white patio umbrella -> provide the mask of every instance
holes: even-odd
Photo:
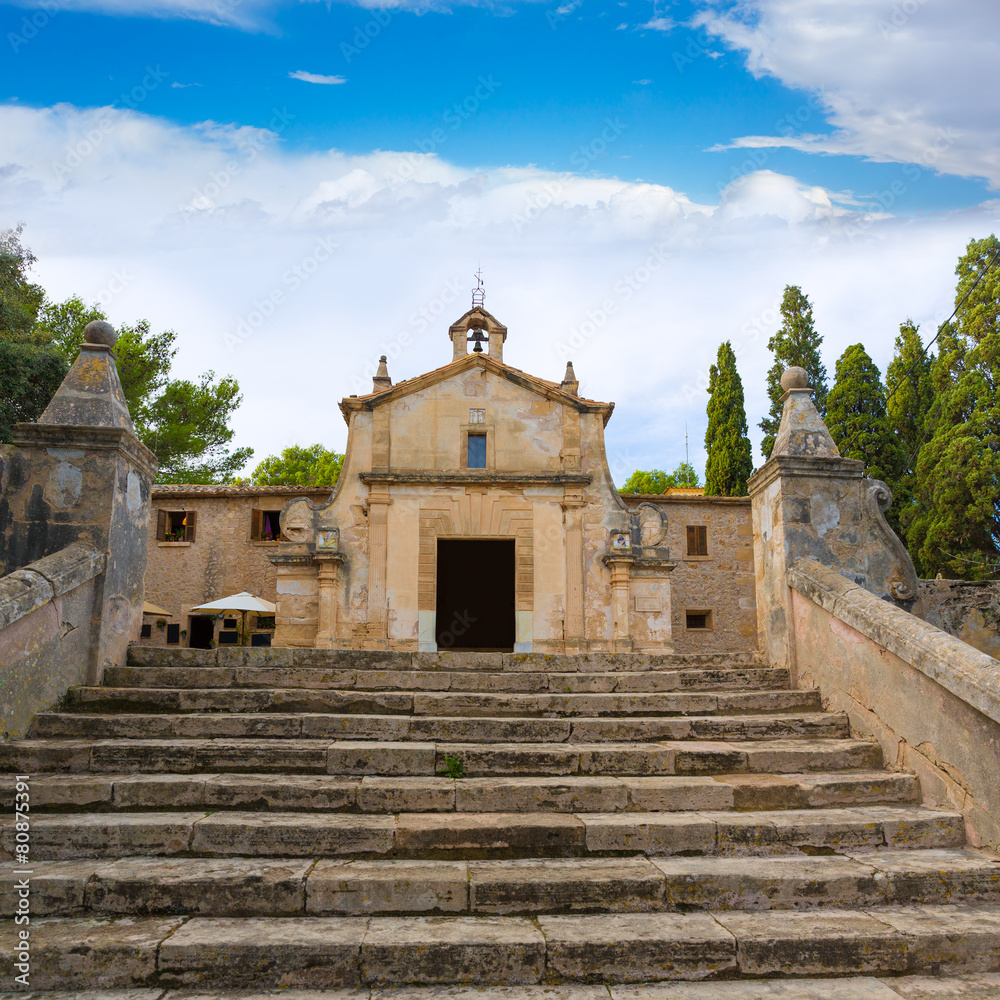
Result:
[[[254,596],[248,592],[242,592],[192,608],[190,612],[242,612],[242,624],[240,633],[241,645],[244,645],[245,621],[247,612],[272,615],[276,613],[276,605]]]

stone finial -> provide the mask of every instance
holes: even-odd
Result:
[[[780,379],[780,384],[786,393],[793,390],[811,390],[808,374],[804,368],[795,366],[786,368]]]
[[[387,369],[387,357],[384,355],[380,357],[379,364],[376,374],[373,379],[373,392],[383,392],[392,388],[392,382]]]
[[[113,326],[105,320],[95,320],[86,325],[84,332],[84,338],[85,344],[103,346],[113,349],[117,340],[117,334]]]
[[[840,458],[840,452],[822,418],[814,405],[807,371],[800,367],[788,367],[781,377],[781,385],[785,391],[782,398],[783,408],[779,428],[770,458],[783,457],[808,457],[830,459]]]
[[[564,391],[578,396],[579,382],[576,376],[571,360],[567,365],[563,380],[559,387]]]
[[[116,428],[135,432],[117,370],[113,349],[118,337],[113,326],[102,319],[87,324],[79,354],[39,420],[38,424],[89,427]]]

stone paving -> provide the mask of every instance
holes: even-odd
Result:
[[[815,691],[789,691],[787,676],[747,657],[445,655],[224,650],[138,651],[132,665],[110,672],[105,687],[72,689],[63,707],[37,716],[29,739],[0,746],[0,771],[32,775],[32,984],[85,1000],[245,1000],[270,994],[294,1000],[764,1000],[878,1000],[959,997],[1000,999],[1000,861],[967,846],[961,814],[923,806],[917,778],[885,769],[878,745],[852,738],[845,715],[823,712]],[[15,926],[0,924],[0,985],[10,981]],[[10,781],[3,785],[0,849],[11,856]],[[0,893],[10,913],[16,886],[4,873]]]

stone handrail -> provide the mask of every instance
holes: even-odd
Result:
[[[1000,723],[1000,662],[948,633],[877,597],[830,568],[810,559],[800,559],[786,572],[789,586],[825,609],[837,618],[890,651],[932,680],[994,721]]]
[[[102,573],[105,566],[105,555],[87,544],[78,542],[0,578],[0,631],[54,599],[73,590]]]

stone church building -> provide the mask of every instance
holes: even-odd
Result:
[[[443,367],[394,385],[382,360],[370,394],[345,398],[339,406],[349,429],[345,463],[336,489],[324,502],[307,495],[287,501],[281,513],[281,540],[267,555],[276,568],[276,646],[434,651],[472,649],[551,653],[587,651],[672,651],[678,620],[686,633],[715,634],[717,605],[733,606],[726,630],[738,644],[756,633],[749,503],[742,499],[677,497],[691,523],[672,523],[670,497],[621,498],[611,479],[603,434],[615,405],[581,397],[571,363],[561,382],[546,381],[510,366],[502,359],[508,330],[479,304],[451,326],[452,361]],[[672,583],[680,563],[691,592],[679,594]],[[707,642],[694,648],[717,649],[730,643]]]

